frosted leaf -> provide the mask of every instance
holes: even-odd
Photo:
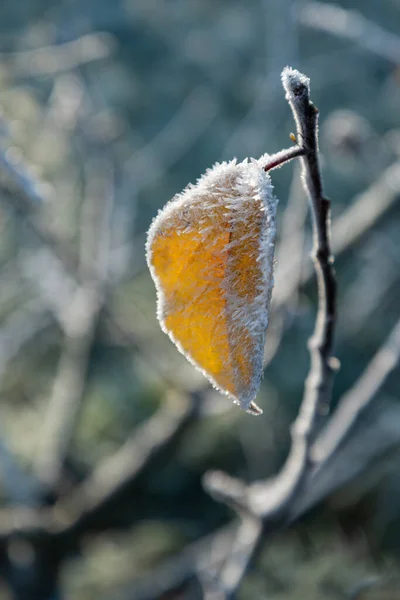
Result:
[[[266,328],[268,323],[268,311],[273,284],[273,263],[276,228],[275,223],[277,203],[269,176],[263,169],[263,159],[223,162],[210,169],[193,185],[189,185],[182,193],[177,195],[160,211],[149,229],[147,243],[147,261],[157,289],[158,308],[157,313],[162,328],[170,337],[182,354],[204,374],[218,390],[228,395],[245,410],[255,413],[261,412],[253,401],[261,383]]]

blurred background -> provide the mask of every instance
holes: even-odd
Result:
[[[291,145],[289,134],[296,129],[280,83],[280,72],[287,63],[311,77],[311,97],[320,110],[320,150],[326,192],[332,200],[333,241],[339,287],[336,352],[342,364],[334,385],[334,416],[327,423],[315,451],[322,465],[314,497],[305,499],[297,524],[268,542],[252,572],[244,579],[238,597],[244,599],[399,598],[400,514],[400,400],[399,396],[400,302],[400,0],[344,0],[335,3],[289,0],[168,0],[2,0],[0,12],[0,600],[107,600],[194,599],[203,597],[197,581],[218,569],[230,552],[234,513],[208,496],[201,483],[206,472],[219,468],[248,482],[277,474],[290,448],[290,425],[297,413],[309,364],[307,341],[313,329],[316,304],[315,283],[308,254],[311,246],[308,209],[294,162],[272,173],[279,204],[276,282],[265,354],[266,370],[258,400],[265,413],[255,420],[210,388],[203,377],[190,366],[161,331],[155,316],[155,290],[145,263],[145,232],[160,207],[217,161],[271,153]]]

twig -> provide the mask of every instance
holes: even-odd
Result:
[[[232,482],[219,475],[209,477],[206,483],[209,490],[223,500],[234,505],[237,510],[244,510],[259,518],[262,525],[261,535],[255,536],[253,547],[249,547],[247,559],[240,578],[222,592],[222,597],[228,600],[234,599],[242,577],[261,547],[260,540],[282,528],[287,522],[294,499],[301,491],[311,466],[310,451],[318,430],[321,415],[329,410],[335,363],[332,355],[336,302],[336,287],[330,245],[330,203],[323,194],[318,158],[318,146],[317,133],[318,111],[310,100],[309,79],[297,71],[286,67],[282,74],[283,85],[296,122],[298,142],[303,151],[301,158],[303,184],[309,197],[313,221],[314,243],[312,256],[317,277],[318,293],[318,309],[314,333],[309,343],[311,362],[310,371],[306,381],[303,399],[298,416],[292,427],[292,446],[287,461],[278,477],[267,485],[253,486],[251,494],[237,482],[232,495]],[[220,584],[232,568],[228,561],[219,579]],[[223,486],[228,482],[228,494]]]
[[[292,427],[292,446],[285,466],[273,486],[277,493],[272,493],[271,486],[268,487],[267,499],[263,493],[258,498],[254,498],[253,510],[263,518],[265,522],[278,514],[286,516],[288,506],[301,487],[310,464],[309,452],[317,432],[321,415],[329,411],[333,376],[335,368],[335,363],[332,357],[333,339],[335,320],[336,287],[330,245],[330,204],[323,194],[318,159],[317,125],[318,111],[309,99],[309,80],[298,72],[286,67],[282,76],[284,88],[296,122],[298,139],[305,151],[305,155],[301,158],[303,183],[309,197],[313,220],[314,244],[312,256],[317,277],[318,293],[318,309],[314,333],[309,343],[311,362],[310,371],[306,381],[303,400],[296,420]]]
[[[299,145],[296,145],[290,148],[282,150],[270,156],[266,156],[266,163],[263,169],[267,172],[276,168],[280,167],[287,162],[291,160],[305,155],[305,150],[303,146]]]
[[[298,136],[306,152],[301,159],[303,184],[309,196],[313,221],[313,247],[312,256],[317,277],[318,295],[318,310],[314,333],[309,343],[311,360],[310,372],[306,382],[304,397],[298,418],[294,427],[293,436],[299,436],[299,450],[304,447],[306,461],[309,447],[315,434],[316,421],[323,411],[329,410],[331,399],[331,391],[335,366],[332,356],[336,311],[336,284],[333,266],[333,259],[330,246],[330,201],[324,196],[319,166],[317,128],[318,124],[318,111],[309,99],[309,79],[297,72],[287,67],[282,76],[287,98],[292,109],[296,123]]]

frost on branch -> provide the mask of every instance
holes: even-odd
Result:
[[[158,303],[158,316],[161,326],[185,357],[200,370],[217,389],[229,396],[244,409],[257,414],[261,412],[254,402],[262,378],[263,354],[268,317],[268,310],[273,284],[273,261],[276,228],[275,221],[277,203],[269,176],[264,170],[265,155],[261,161],[252,159],[239,163],[233,161],[216,165],[205,173],[198,181],[173,198],[155,218],[148,233],[147,248],[148,264],[157,289]]]
[[[307,115],[309,115],[310,101],[309,103],[310,87],[310,79],[298,71],[290,67],[285,67],[281,76],[283,86],[286,92],[286,97],[292,110],[296,124],[299,137],[301,133],[309,130],[307,123]],[[314,106],[312,110],[316,110]]]
[[[286,92],[286,98],[289,102],[295,97],[299,97],[305,90],[309,95],[310,87],[310,79],[303,74],[296,70],[290,67],[285,67],[281,75],[282,83],[284,88]]]

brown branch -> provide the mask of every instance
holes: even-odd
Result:
[[[318,111],[310,100],[309,79],[297,71],[286,67],[282,74],[282,80],[297,127],[297,136],[301,149],[302,180],[309,198],[312,215],[314,239],[312,257],[317,277],[318,293],[318,309],[314,333],[309,342],[311,366],[305,385],[304,395],[298,416],[292,427],[292,445],[286,464],[275,480],[249,489],[237,482],[219,474],[215,474],[206,480],[207,488],[220,499],[234,506],[236,510],[249,513],[260,520],[262,527],[261,535],[255,535],[253,546],[248,547],[245,564],[240,574],[224,588],[223,583],[229,580],[234,558],[224,566],[216,586],[219,590],[216,596],[226,600],[234,598],[244,575],[254,560],[266,536],[274,534],[289,522],[293,501],[301,491],[311,467],[310,452],[318,430],[321,416],[329,410],[335,364],[332,354],[336,306],[336,285],[330,246],[330,202],[324,197],[318,157]]]
[[[266,163],[263,169],[267,172],[276,168],[280,167],[287,162],[293,159],[305,155],[305,148],[299,145],[296,145],[288,149],[284,149],[272,155],[266,157]]]
[[[293,430],[293,437],[299,437],[300,448],[304,448],[306,455],[315,436],[316,424],[321,413],[329,409],[331,400],[331,390],[336,363],[332,357],[334,332],[336,316],[336,284],[330,242],[330,202],[323,193],[318,154],[318,111],[309,98],[309,80],[298,72],[288,68],[282,74],[283,84],[296,122],[298,136],[306,153],[301,159],[303,184],[309,197],[313,222],[313,246],[312,257],[317,278],[318,294],[318,310],[314,332],[309,344],[311,360],[310,372],[306,382],[304,396],[299,415]]]
[[[303,183],[309,198],[313,220],[314,244],[312,256],[317,277],[318,293],[318,309],[314,333],[309,343],[311,362],[310,371],[306,381],[303,399],[298,416],[292,428],[292,447],[285,466],[275,482],[267,486],[267,499],[263,491],[254,502],[253,510],[265,520],[269,520],[272,515],[277,513],[286,515],[286,509],[293,497],[301,487],[309,466],[309,453],[317,432],[321,415],[329,410],[333,375],[336,366],[332,354],[336,304],[336,287],[330,247],[330,204],[323,194],[321,177],[318,160],[318,144],[317,137],[318,111],[310,101],[309,80],[298,72],[287,68],[282,76],[287,98],[291,107],[297,126],[297,135],[305,151],[305,155],[301,158]],[[274,488],[277,494],[271,493]]]

